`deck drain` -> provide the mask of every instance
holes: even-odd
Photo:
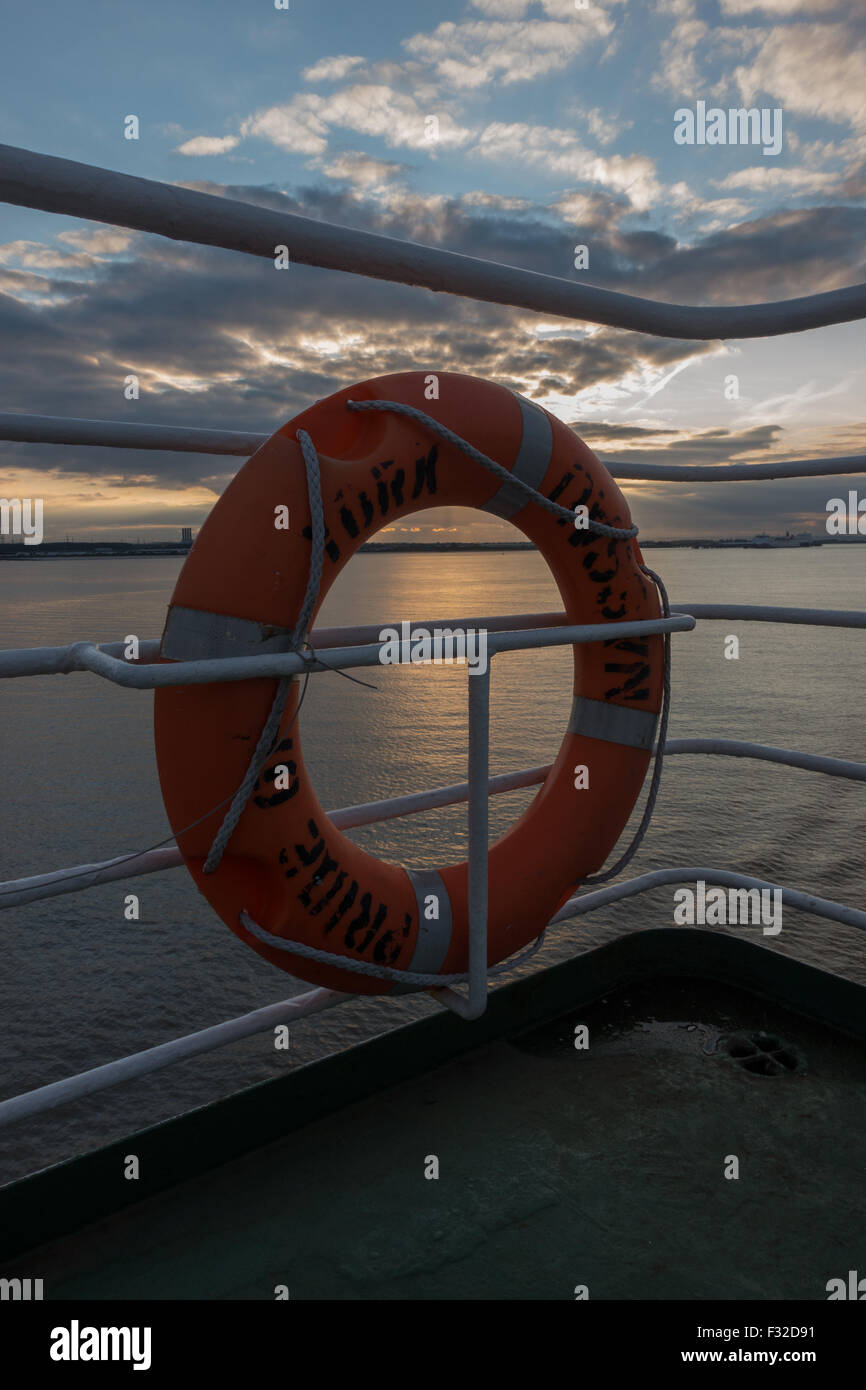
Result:
[[[716,1055],[728,1058],[741,1069],[756,1075],[775,1076],[793,1073],[804,1069],[804,1061],[800,1054],[775,1034],[761,1031],[741,1031],[719,1037],[715,1049]]]

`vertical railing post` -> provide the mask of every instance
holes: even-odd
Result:
[[[448,987],[432,991],[439,1001],[464,1018],[479,1018],[486,1010],[487,996],[488,856],[489,844],[489,729],[490,665],[483,671],[471,669],[468,675],[468,886],[467,897],[469,937],[468,996]]]
[[[490,663],[484,672],[472,670],[468,677],[468,780],[469,784],[468,819],[469,1006],[466,1017],[479,1017],[486,1009],[487,991],[488,861],[489,839],[489,763]]]

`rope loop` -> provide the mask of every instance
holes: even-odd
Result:
[[[559,505],[499,464],[442,424],[416,408],[402,403],[376,400],[359,402],[348,400],[347,409],[354,411],[385,411],[402,415],[425,426],[499,478],[517,487],[546,511],[557,518],[569,521],[573,524],[575,519],[573,510]],[[631,539],[639,534],[638,527],[619,528],[588,519],[585,528],[593,533],[616,539]]]
[[[444,987],[468,983],[470,978],[468,973],[441,974],[423,973],[398,969],[372,962],[357,960],[274,935],[258,925],[244,909],[239,915],[240,924],[258,940],[267,946],[323,964],[337,967],[359,975],[410,985],[419,990]],[[515,969],[536,954],[544,944],[546,926],[530,945],[512,958],[489,967],[487,973],[488,977],[495,977]]]
[[[633,858],[642,844],[652,819],[660,787],[671,700],[671,636],[669,632],[664,632],[663,696],[652,776],[648,795],[641,821],[628,848],[611,868],[582,880],[582,886],[604,883],[617,876]],[[641,569],[655,584],[660,595],[664,618],[670,617],[670,604],[666,588],[660,576],[642,564]]]
[[[306,431],[298,430],[297,435],[304,461],[311,513],[312,541],[310,565],[306,589],[290,643],[290,650],[301,657],[307,667],[305,678],[309,679],[311,657],[302,650],[307,647],[314,655],[314,650],[308,640],[309,629],[320,588],[324,554],[325,526],[319,462],[314,444]],[[245,774],[217,831],[202,871],[208,876],[216,871],[267,759],[276,743],[294,677],[280,677],[272,706]]]

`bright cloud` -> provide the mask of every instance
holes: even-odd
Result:
[[[59,233],[58,240],[77,249],[96,257],[120,254],[128,249],[133,239],[133,233],[120,228],[105,226],[89,228],[75,228]]]
[[[501,19],[522,19],[530,10],[541,9],[548,17],[556,19],[568,19],[576,17],[577,7],[574,0],[470,0],[473,8]],[[605,5],[597,3],[588,6],[577,14],[578,18],[590,18],[589,9],[603,10]]]
[[[635,209],[646,210],[659,198],[662,192],[653,159],[643,155],[619,156],[601,156],[586,149],[570,130],[521,123],[492,123],[485,128],[473,149],[490,160],[517,161],[542,165],[557,175],[597,184],[626,195]]]
[[[360,56],[342,55],[323,59],[303,71],[303,77],[310,82],[341,80],[347,76],[350,71],[365,63],[365,59]]]
[[[723,13],[731,15],[743,15],[758,11],[765,15],[771,15],[779,17],[789,17],[802,14],[811,15],[822,13],[837,13],[847,8],[853,13],[859,8],[859,0],[719,0]]]
[[[479,89],[496,80],[506,85],[531,80],[566,67],[587,46],[609,35],[613,29],[612,21],[598,5],[583,11],[570,10],[568,21],[526,20],[519,22],[498,22],[478,21],[466,23],[443,22],[432,33],[416,35],[404,41],[404,47],[410,55],[432,66],[440,79],[457,88]]]
[[[421,108],[413,96],[382,84],[357,84],[336,93],[321,106],[320,115],[330,125],[347,128],[359,133],[381,138],[390,146],[402,146],[414,149],[431,148],[431,141],[426,122],[430,113]],[[448,113],[435,113],[438,124],[436,145],[446,148],[458,148],[469,142],[471,131],[457,124]]]
[[[324,174],[336,180],[348,182],[367,193],[384,188],[397,180],[405,177],[406,166],[400,163],[373,158],[357,151],[348,151],[318,165]]]
[[[321,113],[325,103],[323,98],[313,94],[296,96],[287,104],[270,107],[247,118],[241,125],[241,133],[244,137],[255,136],[262,138],[285,150],[305,155],[317,155],[323,153],[327,147],[328,126]]]
[[[212,156],[229,152],[239,144],[239,137],[232,135],[221,137],[197,136],[186,141],[176,148],[176,152],[188,156]]]
[[[295,96],[289,104],[268,108],[245,120],[241,127],[242,135],[262,137],[284,149],[307,155],[322,155],[327,147],[327,138],[332,128],[341,128],[383,140],[388,146],[414,149],[459,148],[469,141],[472,132],[460,126],[446,113],[436,114],[437,127],[434,140],[428,122],[429,113],[420,107],[414,97],[381,84],[356,84],[325,98],[314,94]]]
[[[841,24],[794,24],[765,31],[758,53],[751,62],[736,69],[734,75],[744,100],[751,103],[762,93],[768,94],[788,110],[866,129],[866,43],[856,41],[849,26]]]
[[[49,245],[25,240],[18,240],[0,246],[0,263],[17,265],[25,268],[38,270],[51,269],[62,269],[90,265],[90,258],[83,254],[74,254],[61,251]]]

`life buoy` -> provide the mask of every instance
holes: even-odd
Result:
[[[661,606],[634,539],[609,539],[550,515],[511,482],[503,482],[413,420],[385,411],[348,409],[348,401],[395,401],[419,408],[552,500],[566,507],[586,506],[592,519],[618,528],[631,526],[627,502],[602,464],[568,426],[507,388],[464,375],[439,373],[438,399],[426,400],[423,372],[379,377],[331,395],[281,427],[246,463],[209,514],[182,569],[172,598],[161,648],[162,661],[273,650],[291,632],[301,608],[310,566],[311,508],[297,430],[307,430],[318,451],[326,534],[318,608],[340,570],[379,528],[418,511],[447,505],[477,508],[507,518],[537,545],[555,577],[570,625],[658,618]],[[202,871],[224,808],[243,780],[275,696],[274,677],[228,683],[157,688],[155,699],[155,738],[163,801],[187,866],[201,892],[232,931],[274,965],[315,984],[354,993],[390,993],[395,985],[287,954],[258,940],[239,921],[245,912],[272,936],[400,970],[446,974],[468,969],[467,863],[414,871],[377,859],[342,834],[323,811],[305,767],[295,715],[300,685],[293,685],[272,752],[214,873]],[[574,707],[558,756],[530,806],[489,852],[488,963],[500,962],[531,941],[578,885],[602,865],[625,826],[647,772],[662,695],[663,637],[621,638],[613,631],[609,639],[575,647]],[[276,791],[275,768],[287,769],[289,784]],[[578,767],[589,768],[589,785],[576,790]],[[288,530],[274,524],[280,508],[288,508]],[[382,597],[387,618],[395,608]]]

